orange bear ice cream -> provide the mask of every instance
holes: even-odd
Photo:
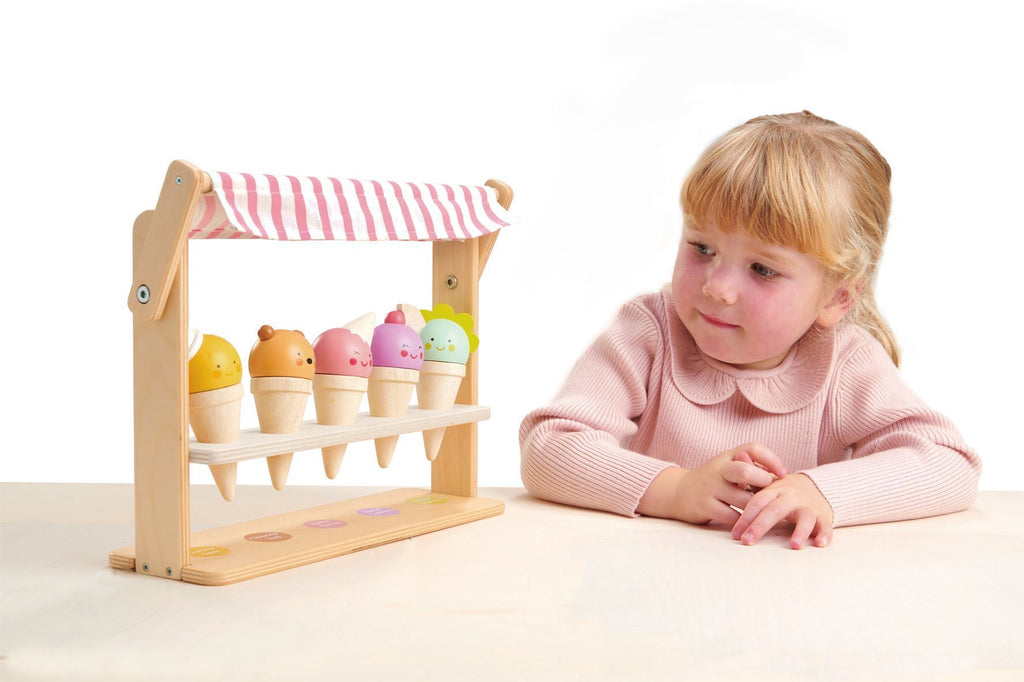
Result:
[[[258,330],[259,339],[251,349],[248,361],[250,377],[288,377],[313,379],[315,372],[315,361],[313,348],[300,330],[276,330],[267,324]]]

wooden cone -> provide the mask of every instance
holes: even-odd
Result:
[[[251,391],[254,396],[261,433],[294,433],[300,429],[309,395],[312,391],[312,381],[304,378],[284,377],[256,377],[251,379]],[[277,491],[284,488],[291,462],[293,453],[283,453],[267,457],[267,462],[273,486]]]
[[[367,378],[337,375],[315,374],[313,381],[313,392],[318,423],[329,425],[349,425],[354,423],[364,394],[367,392],[368,382]],[[336,477],[348,444],[341,444],[322,448],[322,454],[325,472],[328,478],[332,480]]]
[[[198,442],[206,443],[224,443],[237,441],[239,437],[241,402],[244,393],[243,386],[239,383],[226,387],[189,394],[189,420]]]
[[[371,415],[377,417],[400,417],[406,415],[411,397],[419,378],[419,371],[399,368],[374,367],[370,376],[367,396]],[[375,447],[379,466],[383,468],[389,467],[399,436],[389,436],[375,439]]]
[[[240,382],[231,386],[190,394],[189,399],[189,420],[198,442],[208,443],[221,443],[238,441],[239,435],[241,403],[244,391]],[[227,501],[233,501],[237,475],[237,463],[228,463],[209,467],[222,497]]]
[[[223,498],[229,502],[234,499],[237,475],[237,462],[229,462],[231,463],[210,465],[209,468],[212,474],[218,489]]]
[[[418,406],[422,409],[434,410],[449,409],[453,406],[460,386],[466,372],[465,364],[430,361],[425,361],[422,366],[420,378],[417,388]],[[435,460],[441,446],[446,428],[426,430],[422,432],[426,457],[430,462]]]
[[[440,428],[436,429],[424,430],[422,434],[425,452],[427,459],[432,462],[436,459],[443,441],[446,430],[446,428]]]
[[[341,444],[339,445],[322,447],[322,456],[325,473],[328,479],[334,480],[339,472],[342,461],[347,448],[347,444]]]
[[[293,457],[293,453],[288,453],[266,457],[273,487],[279,491],[284,489],[287,478]]]

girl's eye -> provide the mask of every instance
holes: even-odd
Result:
[[[753,263],[750,268],[760,277],[766,279],[772,279],[778,276],[780,274],[773,269],[761,263]]]
[[[701,242],[690,242],[691,246],[696,253],[701,256],[714,256],[714,250],[709,246]]]

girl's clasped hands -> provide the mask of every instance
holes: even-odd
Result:
[[[774,452],[759,443],[748,443],[721,453],[691,471],[675,468],[664,471],[642,502],[638,511],[652,513],[654,505],[661,505],[660,512],[651,515],[664,516],[695,524],[719,523],[732,525],[732,537],[746,545],[755,544],[774,527],[787,521],[795,525],[789,543],[793,549],[802,549],[810,539],[816,547],[826,547],[831,541],[833,532],[831,507],[808,476],[800,474],[790,474]],[[658,501],[657,492],[662,490],[663,496]]]

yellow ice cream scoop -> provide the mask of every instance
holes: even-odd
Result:
[[[233,346],[222,337],[193,331],[189,349],[189,393],[197,393],[227,387],[240,383],[242,379],[242,367],[239,354]]]

